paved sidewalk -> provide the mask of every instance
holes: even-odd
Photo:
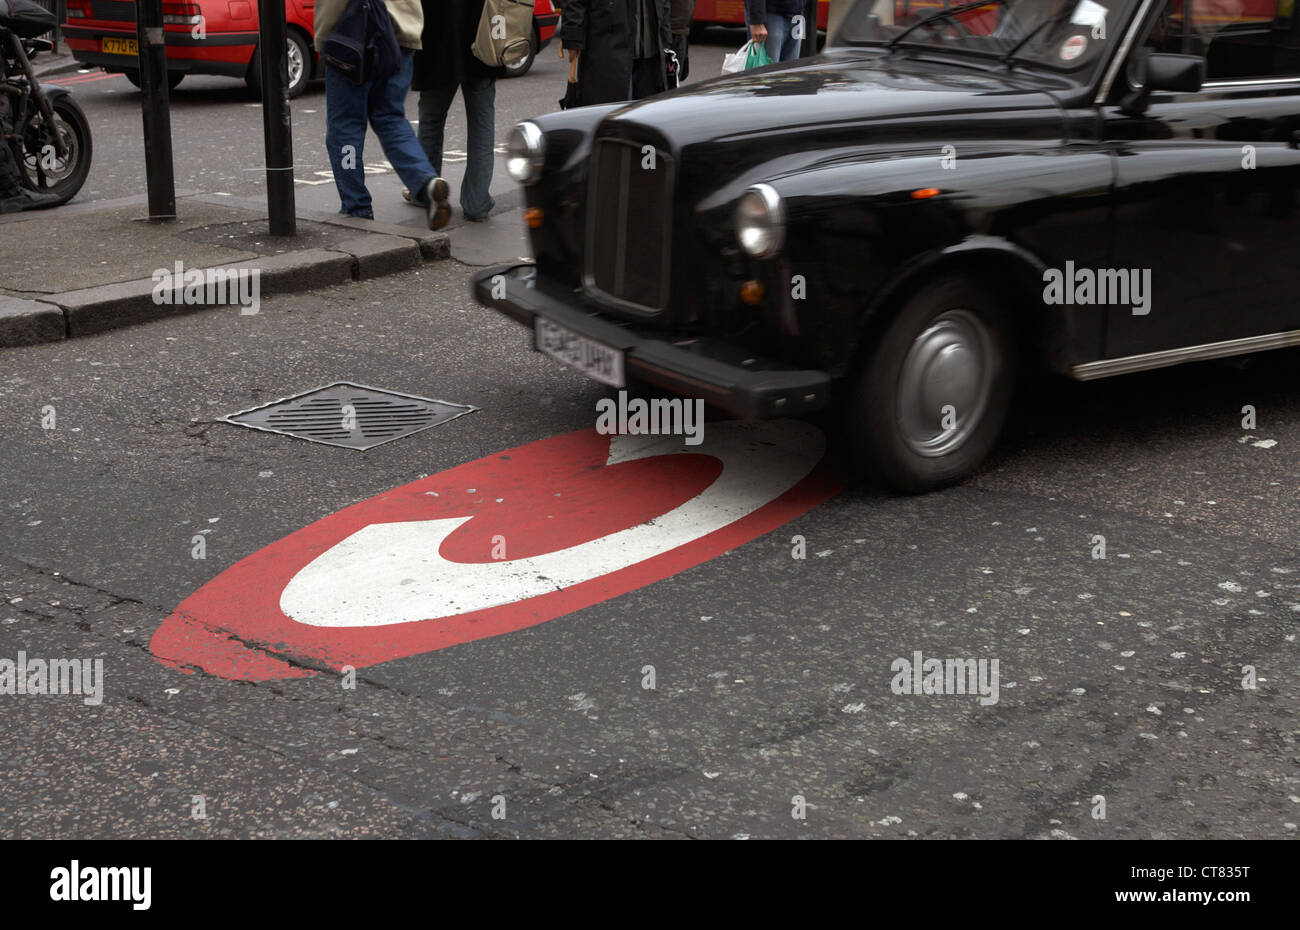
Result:
[[[56,54],[40,53],[32,60],[33,69],[38,78],[47,79],[53,82],[55,76],[76,71],[84,67],[73,58],[71,52],[67,50],[66,44],[60,43],[60,52]]]
[[[265,206],[210,194],[178,192],[176,222],[149,223],[146,197],[76,204],[0,217],[0,347],[59,340],[153,320],[161,316],[215,308],[257,313],[249,298],[302,291],[396,272],[449,254],[449,236],[413,226],[397,225],[299,210],[295,238],[270,237]]]

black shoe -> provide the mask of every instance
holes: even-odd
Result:
[[[433,230],[440,229],[449,222],[452,212],[449,202],[450,189],[446,180],[440,177],[434,177],[426,185],[423,192],[427,215],[428,229]]]
[[[57,205],[60,201],[59,196],[54,194],[23,189],[17,194],[0,200],[0,214],[14,213],[30,209],[37,209]]]
[[[481,214],[472,214],[462,208],[462,211],[466,220],[472,222],[484,222],[489,219],[492,211],[496,207],[495,199],[485,212]]]

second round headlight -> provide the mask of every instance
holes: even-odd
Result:
[[[766,184],[758,184],[747,189],[738,201],[736,215],[736,232],[739,243],[745,252],[755,258],[768,258],[780,251],[784,243],[786,222],[784,202],[774,188]]]

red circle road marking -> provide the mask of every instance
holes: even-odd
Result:
[[[824,439],[816,427],[797,421],[709,423],[702,446],[683,446],[681,437],[610,437],[583,430],[545,439],[471,462],[377,495],[309,525],[238,562],[183,601],[155,632],[150,649],[165,664],[246,681],[313,675],[313,669],[361,667],[506,633],[563,616],[674,575],[775,529],[837,494],[841,482],[823,461]]]

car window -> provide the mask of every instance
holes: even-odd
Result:
[[[1134,0],[993,0],[980,4],[966,4],[956,0],[853,0],[831,41],[833,45],[844,45],[899,42],[903,45],[1000,58],[1010,54],[1020,62],[1083,75],[1106,59],[1106,51],[1127,19]],[[923,23],[952,9],[959,11],[932,21],[933,27]]]
[[[1200,55],[1205,57],[1207,81],[1217,81],[1259,78],[1300,77],[1300,24],[1295,15],[1295,0],[1168,0],[1149,32],[1146,46],[1150,51]]]

